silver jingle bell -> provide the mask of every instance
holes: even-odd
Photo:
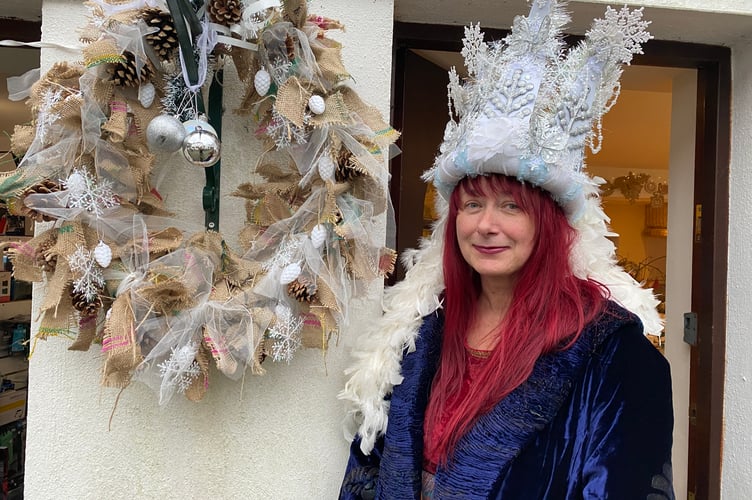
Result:
[[[183,123],[186,133],[182,147],[183,155],[191,164],[206,168],[210,167],[219,161],[221,153],[221,143],[214,128],[206,121],[199,119],[194,119]]]
[[[146,133],[147,143],[150,151],[156,153],[160,152],[173,153],[179,150],[183,145],[186,134],[186,130],[181,122],[175,116],[169,115],[159,115],[152,120],[147,127]]]

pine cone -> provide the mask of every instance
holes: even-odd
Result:
[[[146,61],[140,72],[140,77],[137,73],[135,58],[133,53],[126,51],[122,54],[125,60],[119,63],[115,63],[111,69],[112,80],[116,85],[130,87],[136,86],[141,82],[147,81],[152,77],[153,73],[150,63]]]
[[[35,264],[44,271],[50,273],[55,270],[57,261],[57,255],[50,253],[50,249],[55,245],[55,240],[49,240],[37,246],[35,254]]]
[[[210,0],[208,3],[208,12],[211,19],[215,22],[226,26],[230,26],[239,23],[242,17],[242,0]]]
[[[94,300],[88,301],[84,294],[79,292],[70,291],[73,307],[84,315],[89,316],[96,314],[102,304],[101,300],[97,295]]]
[[[179,45],[174,25],[173,19],[170,13],[157,9],[145,9],[142,13],[142,18],[150,28],[157,28],[156,32],[146,35],[145,38],[162,60],[168,60],[173,52]]]
[[[31,194],[48,194],[54,192],[60,191],[60,187],[58,183],[49,179],[45,179],[45,180],[26,189],[20,196],[21,204],[16,209],[18,214],[32,219],[37,222],[56,220],[55,218],[41,213],[25,205],[23,201],[25,197]]]
[[[356,166],[356,161],[353,155],[348,150],[342,150],[338,156],[336,164],[335,175],[335,179],[337,183],[347,182],[362,175],[362,173]]]
[[[299,301],[311,303],[316,298],[317,288],[316,283],[307,278],[300,277],[288,284],[288,294],[292,296]]]

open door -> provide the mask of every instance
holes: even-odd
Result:
[[[665,351],[674,372],[675,438],[674,461],[677,498],[720,499],[721,451],[725,342],[725,309],[728,209],[729,130],[730,122],[730,52],[727,48],[672,42],[650,41],[645,48],[646,55],[636,57],[633,64],[688,69],[674,78],[671,110],[670,165],[667,251],[671,256],[666,267],[667,327]],[[416,246],[423,230],[425,188],[418,179],[436,154],[446,120],[446,59],[432,51],[460,52],[463,27],[395,22],[394,89],[392,122],[402,133],[402,158],[393,164],[391,189],[397,224],[397,248],[399,252]],[[696,337],[688,336],[685,343],[684,313],[696,313]],[[498,39],[506,35],[503,30],[485,29],[487,38]]]

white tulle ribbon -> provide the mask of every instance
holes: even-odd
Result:
[[[268,16],[259,19],[256,15],[263,12],[268,9],[273,9],[281,6],[280,0],[258,0],[256,1],[247,1],[243,10],[241,22],[231,27],[232,32],[239,35],[242,39],[251,38],[255,38],[260,30],[264,27],[269,20],[272,14]]]
[[[196,47],[199,55],[198,66],[198,82],[191,82],[188,75],[182,51],[179,51],[183,77],[188,89],[195,93],[201,89],[206,80],[208,69],[208,55],[213,50],[217,43],[217,32],[210,28],[210,23],[204,19],[201,21],[202,29],[201,33],[196,41]]]
[[[6,39],[4,40],[0,40],[0,46],[11,47],[22,47],[45,48],[54,48],[73,51],[81,51],[81,45],[67,45],[50,42],[35,41],[31,42],[24,42]]]
[[[238,25],[234,25],[229,28],[225,26],[214,23],[208,23],[208,27],[215,31],[216,37],[216,43],[220,43],[254,51],[258,51],[258,45],[245,40],[232,37],[232,33],[235,33],[242,37],[241,31],[238,27]]]
[[[31,86],[39,80],[40,76],[40,68],[36,68],[30,70],[19,76],[9,77],[7,79],[8,99],[12,101],[20,101],[28,97],[31,91]]]

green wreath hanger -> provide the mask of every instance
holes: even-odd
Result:
[[[71,338],[70,350],[87,350],[97,343],[104,354],[102,385],[124,389],[135,379],[151,386],[163,405],[177,393],[199,401],[208,389],[211,363],[225,376],[239,380],[247,370],[262,375],[262,361],[289,362],[301,346],[324,348],[348,321],[350,300],[364,291],[368,284],[392,271],[396,254],[376,240],[377,218],[387,210],[388,154],[398,136],[374,108],[364,103],[347,84],[350,78],[341,60],[341,45],[326,36],[328,30],[344,28],[335,20],[308,14],[305,1],[249,0],[94,0],[87,3],[92,16],[81,32],[83,63],[58,62],[32,86],[28,103],[35,121],[16,128],[12,140],[13,155],[20,159],[17,170],[0,178],[0,194],[13,213],[52,223],[39,227],[32,240],[11,245],[15,279],[47,282],[39,304],[39,329],[34,341],[53,336]],[[266,151],[257,159],[255,173],[263,181],[243,183],[232,194],[245,200],[247,222],[238,237],[241,249],[230,248],[218,231],[223,70],[233,66],[245,91],[237,113],[250,119]],[[174,153],[207,172],[203,198],[206,230],[192,228],[172,217],[153,182],[166,159]],[[208,107],[202,93],[208,88]]]

